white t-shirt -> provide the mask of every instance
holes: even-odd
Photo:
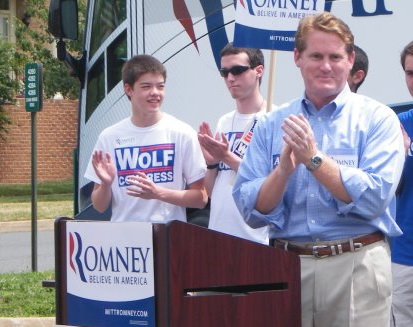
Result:
[[[94,150],[109,152],[118,172],[112,185],[112,214],[111,221],[138,221],[158,223],[163,223],[172,220],[186,221],[186,213],[185,208],[157,200],[148,200],[135,197],[126,194],[126,177],[133,175],[138,171],[143,171],[153,182],[170,189],[183,190],[187,185],[204,178],[206,170],[205,163],[197,138],[197,134],[190,126],[168,114],[163,113],[163,118],[157,123],[149,127],[141,128],[134,125],[131,121],[131,116],[105,129],[100,135]],[[97,176],[90,160],[84,176],[94,182],[100,184],[100,180]]]
[[[211,195],[211,208],[209,224],[209,228],[215,230],[232,235],[264,244],[268,244],[268,227],[254,229],[248,226],[239,212],[232,197],[232,191],[236,173],[228,166],[224,163],[220,161],[217,175]],[[241,114],[234,110],[222,116],[219,120],[217,125],[216,132],[223,133],[227,138],[229,142],[229,147],[232,152],[242,137],[247,128],[250,129],[251,125],[255,118],[264,113],[262,110],[257,114]]]

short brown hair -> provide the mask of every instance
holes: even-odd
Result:
[[[401,54],[401,64],[403,68],[404,71],[405,69],[405,62],[407,55],[413,55],[413,41],[412,41],[406,45]]]
[[[234,47],[232,42],[230,42],[222,49],[220,54],[222,59],[223,56],[234,55],[241,53],[246,53],[248,57],[250,68],[254,68],[260,65],[264,66],[264,56],[262,50],[257,48],[250,48]],[[262,79],[262,75],[259,79],[259,84],[261,84]]]
[[[319,14],[311,16],[307,16],[300,21],[298,28],[295,35],[295,47],[298,51],[300,53],[305,50],[307,46],[306,41],[308,34],[313,31],[316,30],[328,33],[332,33],[335,34],[344,42],[347,54],[351,54],[354,49],[354,37],[350,29],[346,23],[340,19],[328,12],[324,12]]]
[[[136,55],[130,59],[123,65],[122,70],[122,77],[123,83],[128,85],[133,86],[136,81],[143,75],[147,73],[159,74],[163,76],[163,77],[166,82],[166,69],[160,61],[154,57],[149,55]]]
[[[246,53],[248,57],[251,68],[254,68],[260,65],[264,66],[264,56],[261,50],[262,49],[252,48],[242,48],[234,47],[232,43],[228,43],[221,51],[220,56],[221,54],[221,58],[228,55],[235,55],[241,53]]]

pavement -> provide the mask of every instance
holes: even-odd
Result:
[[[55,327],[55,318],[53,317],[33,317],[31,318],[0,318],[0,326],[3,327]]]
[[[30,219],[25,221],[18,221],[4,222],[0,222],[0,233],[7,232],[26,232],[31,230],[31,223]],[[38,220],[37,223],[37,229],[38,231],[45,230],[53,230],[54,228],[54,224],[55,220],[53,219],[45,219],[43,220]]]
[[[5,318],[0,317],[0,327],[56,327],[59,325],[55,325],[55,317],[40,317],[10,318]],[[31,231],[31,221],[13,221],[11,222],[0,222],[0,233]],[[43,230],[53,230],[54,226],[54,219],[38,220],[37,223],[37,227],[38,231]]]

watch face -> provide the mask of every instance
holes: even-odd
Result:
[[[322,160],[322,158],[318,156],[314,156],[312,159],[312,161],[316,166],[317,164],[317,166],[321,164]]]
[[[306,166],[308,170],[313,171],[318,168],[321,164],[324,156],[317,154],[312,157],[308,165]]]

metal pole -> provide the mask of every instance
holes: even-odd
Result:
[[[270,112],[272,109],[273,100],[274,96],[274,82],[276,71],[275,72],[276,60],[276,50],[271,50],[270,61],[270,66],[268,82],[267,101],[267,112]]]
[[[32,198],[31,205],[31,214],[32,218],[31,223],[31,239],[32,269],[33,273],[37,271],[37,153],[36,130],[36,112],[31,112],[31,191]]]

